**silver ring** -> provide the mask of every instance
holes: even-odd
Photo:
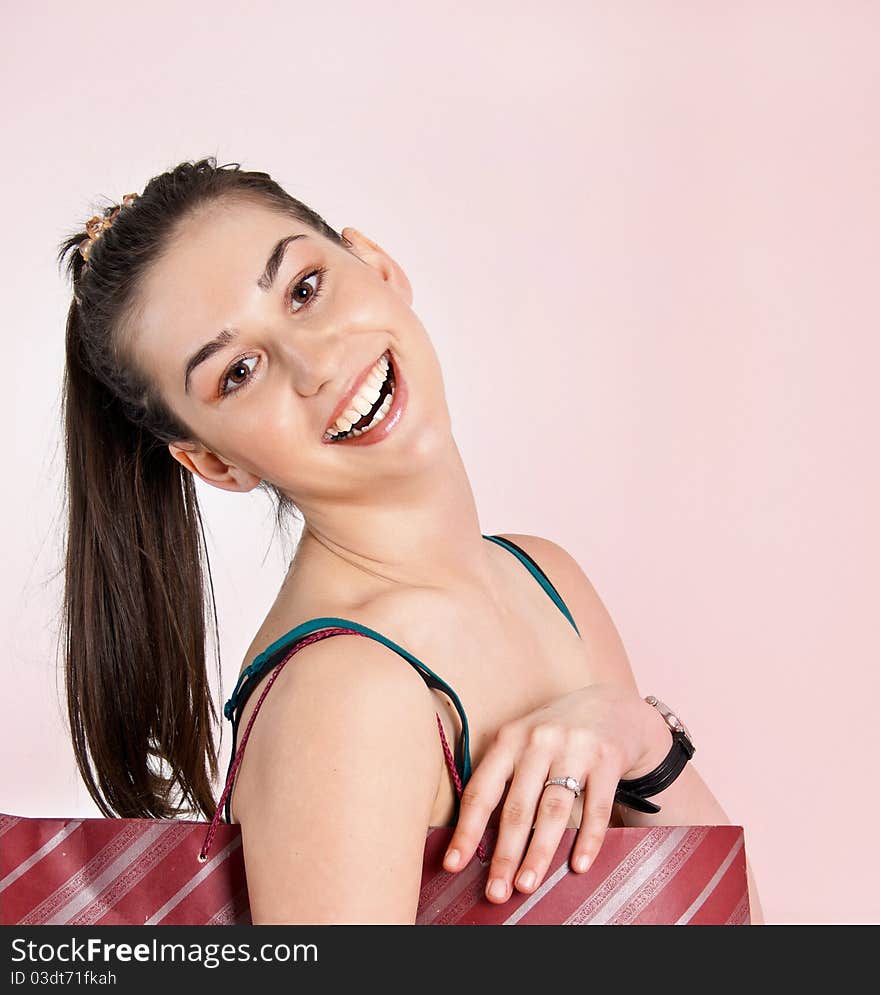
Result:
[[[568,789],[574,793],[575,798],[579,797],[582,788],[578,780],[570,776],[565,777],[557,777],[548,779],[545,783],[544,787],[555,784],[560,785]]]

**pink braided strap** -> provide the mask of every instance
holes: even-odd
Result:
[[[462,782],[453,758],[452,752],[447,741],[439,713],[435,713],[445,758],[453,780],[458,798],[461,798],[463,791]],[[479,860],[484,863],[489,859],[486,850],[481,841],[477,846],[477,855]]]
[[[208,851],[212,844],[226,799],[232,789],[236,773],[240,765],[248,738],[261,705],[273,683],[284,666],[299,650],[310,644],[339,633],[364,634],[350,629],[338,627],[318,631],[307,636],[297,643],[275,668],[262,691],[243,735],[228,775],[227,780],[197,859],[201,862],[206,862]]]
[[[369,638],[373,638],[352,628],[335,627],[314,632],[300,640],[276,666],[264,687],[249,720],[230,769],[224,788],[197,858],[199,862],[206,862],[226,800],[232,789],[252,727],[264,699],[280,672],[290,659],[301,649],[310,644],[338,634],[353,634]],[[462,784],[443,730],[439,714],[435,713],[437,718],[445,758],[453,779],[459,799],[462,793]],[[487,858],[482,843],[477,847],[478,858],[484,862]]]

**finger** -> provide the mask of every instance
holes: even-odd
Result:
[[[571,868],[577,872],[586,871],[595,859],[604,840],[611,816],[614,798],[619,778],[619,764],[606,761],[599,763],[589,771],[585,790],[586,795],[581,823],[569,861]]]
[[[444,868],[449,871],[460,870],[468,864],[482,838],[490,816],[501,800],[508,781],[513,773],[513,752],[494,742],[486,752],[482,760],[474,770],[460,798],[458,820],[444,857]]]
[[[564,831],[569,823],[575,799],[575,792],[561,785],[549,785],[543,791],[538,809],[534,832],[516,881],[517,889],[528,894],[540,885],[557,850]],[[554,765],[549,776],[554,777],[576,776],[571,772],[580,768],[570,762],[560,769],[560,765]]]
[[[529,836],[535,823],[536,812],[548,774],[549,758],[546,752],[533,750],[526,753],[515,769],[500,816],[498,834],[493,850],[486,891],[487,897],[493,900],[504,901],[509,897],[514,878],[519,868]]]

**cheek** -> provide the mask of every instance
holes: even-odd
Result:
[[[295,403],[284,403],[268,397],[268,391],[259,398],[228,399],[228,413],[224,413],[226,450],[230,459],[254,473],[273,479],[283,478],[285,470],[290,468],[292,454],[303,454],[309,447],[319,455],[320,438],[311,438],[315,433],[314,427],[307,423],[305,411]],[[239,408],[235,407],[239,400],[243,403]]]

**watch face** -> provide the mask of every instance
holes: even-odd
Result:
[[[646,699],[648,703],[654,706],[661,714],[672,731],[681,731],[692,742],[689,731],[681,719],[663,702],[651,694]]]

